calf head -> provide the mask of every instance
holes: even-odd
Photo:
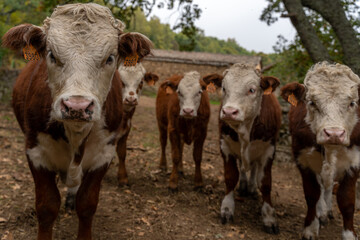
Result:
[[[235,128],[242,124],[252,123],[255,118],[260,112],[263,94],[271,94],[276,89],[280,82],[276,77],[265,77],[260,75],[260,71],[256,70],[249,66],[242,64],[234,64],[231,68],[225,70],[222,82],[223,97],[222,100],[222,107],[220,113],[220,118]]]
[[[360,81],[359,77],[347,66],[339,64],[330,64],[326,62],[316,63],[307,73],[303,85],[298,83],[291,83],[284,86],[281,94],[284,99],[295,105],[299,102],[305,103],[306,109],[306,115],[305,120],[309,125],[312,131],[316,136],[316,140],[318,144],[342,145],[347,146],[350,144],[350,136],[358,120],[359,87]]]
[[[180,109],[179,116],[186,118],[193,118],[197,117],[203,91],[206,90],[207,85],[201,78],[200,74],[195,71],[186,73],[179,81],[168,81],[167,88],[173,89],[171,91],[176,91],[179,102]]]
[[[96,121],[100,119],[102,107],[112,84],[112,79],[115,71],[123,59],[128,56],[137,55],[139,60],[150,53],[151,41],[141,34],[135,33],[123,33],[124,24],[113,17],[111,12],[108,8],[92,3],[87,4],[71,4],[57,7],[49,18],[45,19],[43,26],[39,27],[29,24],[23,24],[9,30],[3,37],[3,45],[16,50],[20,49],[28,45],[32,45],[46,62],[48,75],[48,84],[52,97],[52,104],[51,117],[56,120],[65,121]]]
[[[125,66],[121,65],[119,68],[119,72],[121,77],[123,87],[122,90],[122,98],[124,106],[124,111],[129,111],[133,109],[138,103],[143,85],[143,80],[149,85],[154,85],[156,81],[160,78],[155,74],[149,73],[145,73],[145,70],[141,63],[139,63],[135,66]]]

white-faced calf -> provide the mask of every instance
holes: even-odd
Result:
[[[339,185],[336,196],[339,208],[343,217],[343,227],[342,240],[353,240],[357,238],[353,225],[353,219],[355,203],[355,185],[359,174],[360,154],[359,148],[360,144],[359,101],[359,92],[360,78],[346,66],[339,64],[331,64],[323,62],[313,66],[307,73],[303,84],[295,83],[288,84],[281,89],[283,98],[292,104],[289,114],[289,126],[292,139],[292,147],[294,158],[301,173],[306,201],[308,208],[303,231],[303,239],[317,239],[320,225],[326,223],[328,218],[333,218],[332,209],[332,195],[334,181],[338,181]]]
[[[122,86],[117,68],[126,56],[138,55],[139,61],[150,52],[151,42],[143,35],[135,33],[123,33],[124,24],[113,17],[109,9],[96,4],[74,4],[59,6],[41,27],[28,24],[22,24],[11,29],[3,36],[3,45],[16,50],[33,46],[41,57],[40,61],[33,61],[28,63],[16,81],[13,92],[13,108],[17,119],[26,139],[26,156],[35,183],[36,207],[38,222],[38,240],[52,239],[52,228],[59,211],[61,200],[56,181],[56,174],[59,173],[66,185],[76,193],[76,210],[79,220],[77,239],[91,239],[92,220],[97,207],[101,181],[111,161],[115,155],[119,127],[122,117],[122,104],[121,90]]]
[[[219,118],[220,140],[220,148],[224,163],[224,170],[226,189],[226,194],[221,205],[221,214],[222,222],[225,223],[233,219],[235,209],[234,194],[234,190],[240,179],[239,190],[240,195],[252,195],[256,193],[258,187],[262,194],[263,203],[261,211],[264,228],[267,233],[277,234],[279,231],[275,211],[271,202],[271,169],[275,154],[275,146],[278,133],[281,123],[281,113],[280,106],[276,98],[272,93],[278,86],[280,82],[276,77],[262,77],[258,71],[249,66],[241,64],[235,64],[224,72],[224,77],[213,82],[220,87],[222,87],[223,95]],[[250,174],[249,180],[247,177],[248,170]]]
[[[167,166],[165,152],[168,134],[170,139],[173,167],[169,182],[169,190],[177,190],[178,186],[178,171],[182,172],[182,154],[184,143],[189,145],[194,141],[193,156],[195,163],[195,189],[203,186],[201,171],[201,165],[203,145],[206,137],[208,124],[210,115],[210,107],[209,98],[206,90],[207,84],[201,78],[199,72],[190,72],[182,76],[173,76],[166,80],[159,88],[156,101],[156,115],[160,134],[161,152],[160,168],[165,169]]]
[[[120,66],[119,71],[122,83],[123,115],[120,130],[120,139],[117,146],[117,152],[119,160],[118,175],[117,173],[119,185],[128,185],[129,182],[125,164],[126,152],[126,146],[127,140],[131,127],[131,121],[140,97],[144,81],[149,85],[154,85],[158,81],[159,77],[155,74],[147,73],[141,63],[139,63],[134,66]]]

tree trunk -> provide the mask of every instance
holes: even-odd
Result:
[[[342,47],[344,55],[344,63],[348,65],[356,74],[360,76],[360,42],[356,35],[355,31],[347,18],[344,10],[340,0],[301,0],[302,5],[311,9],[315,11],[321,15],[325,20],[329,22],[333,29]]]
[[[290,19],[293,25],[296,29],[300,37],[302,43],[309,54],[314,63],[326,60],[331,62],[331,58],[327,50],[322,43],[318,37],[315,30],[311,24],[308,20],[303,9],[303,4],[302,6],[301,0],[282,0],[287,11],[288,11]],[[311,0],[314,1],[316,0]]]

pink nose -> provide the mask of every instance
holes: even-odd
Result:
[[[239,111],[236,109],[231,107],[227,107],[222,109],[223,117],[223,118],[232,119],[233,119],[238,115]]]
[[[91,120],[91,116],[94,110],[94,102],[85,98],[81,96],[72,96],[70,97],[62,100],[61,105],[61,110],[63,117],[63,118],[67,119],[80,120],[87,120],[85,121]]]
[[[125,104],[132,105],[137,105],[137,99],[131,96],[130,97],[126,97],[125,100]]]
[[[334,128],[324,128],[324,137],[325,143],[334,144],[340,144],[344,142],[345,136],[345,131],[344,129]]]
[[[189,115],[189,116],[193,115],[194,111],[194,109],[188,108],[184,108],[183,111],[185,115]]]

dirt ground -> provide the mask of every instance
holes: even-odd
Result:
[[[117,161],[113,162],[102,183],[98,208],[93,223],[93,239],[134,239],[145,240],[236,239],[283,239],[300,239],[306,208],[300,176],[289,155],[290,149],[285,146],[278,146],[277,158],[273,167],[273,183],[272,200],[277,213],[280,230],[280,235],[270,235],[262,231],[262,222],[260,216],[260,199],[239,198],[236,203],[234,223],[223,226],[220,221],[220,206],[224,193],[223,164],[219,153],[218,140],[217,115],[219,106],[212,106],[212,114],[203,156],[202,169],[205,186],[203,191],[197,192],[193,190],[194,165],[191,151],[193,146],[184,146],[184,177],[179,181],[179,193],[170,193],[167,188],[169,173],[163,173],[158,170],[160,151],[155,115],[155,98],[142,97],[133,119],[133,125],[128,142],[127,164],[130,186],[118,188],[116,176]],[[9,105],[1,104],[0,109],[0,240],[25,239],[36,239],[37,222],[34,207],[34,184],[24,155],[24,139]],[[59,181],[62,197],[62,206],[54,227],[54,239],[75,239],[77,230],[77,215],[64,211],[65,186]],[[334,198],[334,220],[320,230],[320,239],[341,239],[342,220]],[[360,213],[356,211],[355,220],[355,230],[359,233]],[[168,143],[168,164],[171,168],[171,163]]]

